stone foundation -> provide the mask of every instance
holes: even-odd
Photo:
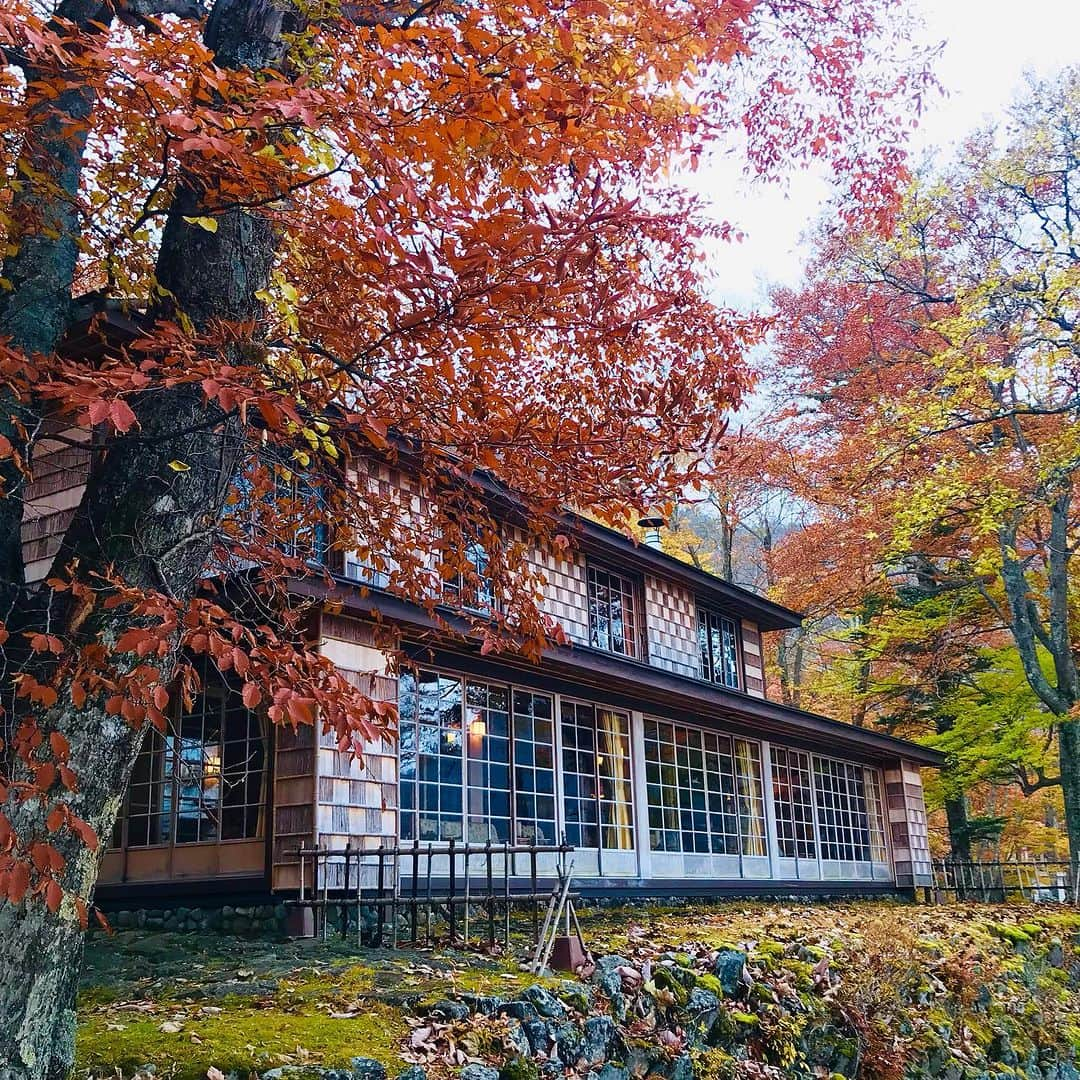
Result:
[[[283,904],[267,904],[248,906],[234,906],[226,904],[218,906],[178,906],[166,908],[144,908],[107,911],[105,916],[113,929],[139,929],[182,932],[213,932],[242,935],[276,937],[284,937],[287,909]]]

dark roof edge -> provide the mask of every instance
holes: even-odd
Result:
[[[614,554],[631,557],[640,565],[654,570],[662,576],[676,579],[714,600],[737,607],[746,614],[755,618],[760,629],[765,631],[798,628],[805,616],[741,586],[736,585],[653,547],[637,542],[618,531],[576,514],[569,514],[573,524],[595,545]]]
[[[831,738],[849,748],[877,758],[902,758],[921,765],[940,767],[945,764],[945,754],[905,739],[855,726],[842,721],[708,683],[701,680],[583,646],[551,646],[544,653],[544,662],[555,666],[568,677],[593,676],[646,690],[661,698],[679,699],[688,707],[699,707],[715,714],[728,714],[750,723],[775,725],[809,743],[822,738]],[[441,627],[420,607],[375,589],[362,596],[355,582],[339,579],[339,589],[330,591],[320,579],[295,580],[292,587],[299,593],[341,602],[344,613],[361,617],[378,614],[389,623],[434,635],[430,648],[446,650],[447,642],[438,640]],[[445,613],[444,620],[451,632],[462,636],[451,648],[471,654],[480,653],[475,639],[469,640],[466,621]],[[487,664],[541,673],[545,666],[506,652],[483,658]]]
[[[564,510],[564,520],[568,529],[581,535],[594,551],[614,557],[630,557],[637,567],[653,569],[660,576],[677,580],[714,602],[733,607],[754,618],[762,631],[792,629],[801,626],[804,615],[743,587],[736,585],[664,552],[637,541],[623,533],[570,510]],[[520,510],[523,504],[515,494],[485,471],[477,470],[465,479],[475,483],[509,512]],[[400,455],[407,459],[407,451]]]

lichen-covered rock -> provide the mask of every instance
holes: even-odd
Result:
[[[687,1054],[681,1054],[673,1060],[668,1069],[663,1072],[668,1080],[694,1080],[694,1072],[692,1058]]]
[[[497,1069],[487,1066],[473,1063],[465,1066],[459,1073],[460,1080],[499,1080],[500,1073]]]
[[[505,1003],[503,999],[498,997],[473,993],[461,993],[458,998],[474,1013],[485,1016],[496,1016]]]
[[[726,948],[718,951],[713,963],[713,974],[719,981],[723,994],[727,997],[734,997],[737,993],[741,984],[746,961],[746,955],[740,950]]]
[[[574,1023],[564,1023],[557,1030],[554,1037],[555,1049],[560,1061],[568,1067],[573,1067],[582,1059],[584,1051],[584,1039],[582,1028]]]
[[[538,1018],[531,1020],[525,1020],[521,1021],[521,1027],[528,1041],[532,1055],[546,1055],[550,1052],[554,1039],[550,1025],[545,1021]]]
[[[533,1006],[537,1014],[543,1017],[562,1020],[567,1016],[567,1008],[555,995],[540,985],[532,985],[522,991],[519,997]]]
[[[500,1080],[539,1080],[540,1073],[536,1063],[526,1055],[519,1055],[512,1058],[504,1064],[499,1073]]]
[[[555,991],[557,997],[569,1007],[582,1014],[587,1014],[593,1006],[594,994],[592,986],[583,982],[570,980],[561,980]]]
[[[609,998],[622,992],[622,979],[617,969],[631,966],[629,961],[621,956],[614,954],[600,957],[596,962],[595,969],[590,980]]]
[[[262,1074],[263,1080],[353,1080],[351,1070],[345,1069],[326,1068],[312,1065],[286,1065],[266,1071]]]
[[[591,977],[592,982],[610,1001],[612,1014],[619,1023],[627,1018],[627,1001],[622,989],[622,978],[617,969],[631,966],[626,958],[616,955],[609,955],[600,958]]]
[[[359,1056],[351,1058],[352,1076],[357,1080],[386,1080],[387,1075],[385,1066],[381,1062],[368,1057]]]
[[[638,1039],[628,1043],[625,1053],[624,1063],[632,1078],[640,1080],[655,1073],[664,1077],[672,1062],[671,1055],[654,1040],[647,1041]]]
[[[529,1039],[520,1023],[510,1023],[506,1030],[506,1038],[514,1047],[519,1055],[527,1057],[531,1052],[531,1045]]]
[[[624,1066],[615,1064],[611,1062],[605,1062],[599,1069],[591,1070],[588,1074],[587,1080],[630,1080],[630,1073]]]
[[[452,1021],[462,1020],[469,1016],[471,1011],[469,1005],[461,1001],[451,1001],[447,999],[443,999],[436,1002],[428,1011],[431,1016],[437,1019]]]
[[[535,1020],[539,1015],[536,1007],[531,1001],[515,999],[503,1003],[499,1010],[499,1015],[509,1017],[520,1021]]]
[[[685,1006],[685,1028],[688,1039],[693,1043],[699,1045],[708,1045],[712,1031],[716,1023],[720,1006],[720,1001],[716,994],[698,985],[691,991]]]
[[[618,1030],[613,1020],[607,1016],[594,1016],[587,1019],[583,1026],[580,1056],[587,1065],[598,1065],[612,1055],[620,1040]]]
[[[426,1071],[422,1066],[413,1064],[402,1071],[397,1076],[396,1080],[427,1080],[427,1075]]]

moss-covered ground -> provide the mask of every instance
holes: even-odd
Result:
[[[1006,1035],[1021,1057],[1028,1046],[1071,1044],[1080,1051],[1080,912],[1060,908],[972,905],[925,908],[882,902],[805,905],[776,902],[627,908],[582,913],[587,942],[596,954],[618,953],[640,966],[666,952],[694,957],[727,945],[746,951],[758,988],[738,1005],[743,1025],[761,1025],[763,1054],[782,1063],[798,1016],[780,1006],[785,994],[815,994],[858,1024],[866,1052],[875,1055],[865,1075],[901,1075],[904,1048],[935,1041],[973,1053]],[[408,1019],[436,1000],[467,992],[509,998],[535,978],[519,970],[520,956],[492,957],[452,950],[360,950],[339,940],[274,942],[217,936],[124,931],[109,937],[95,933],[88,946],[80,1005],[78,1076],[125,1076],[152,1064],[158,1077],[197,1080],[212,1066],[244,1076],[290,1062],[339,1066],[358,1054],[379,1059],[394,1076],[405,1064],[401,1054],[410,1030]],[[830,988],[822,992],[819,975],[828,966]]]

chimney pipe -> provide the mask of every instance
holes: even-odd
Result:
[[[659,551],[662,547],[660,530],[667,524],[664,517],[655,512],[651,512],[639,519],[638,526],[645,530],[644,544]]]

